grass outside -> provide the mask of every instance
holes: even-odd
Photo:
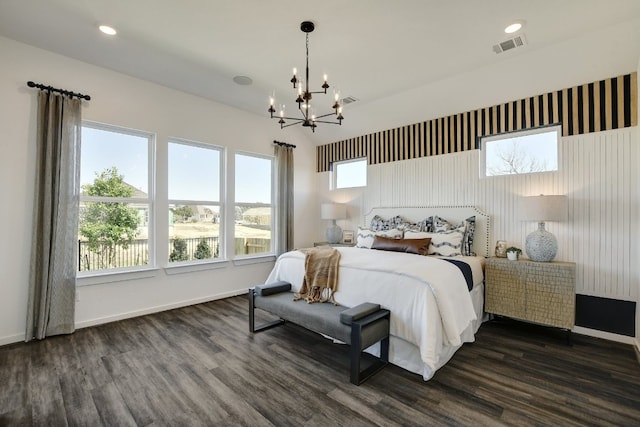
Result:
[[[189,222],[185,223],[174,223],[170,229],[169,238],[173,238],[177,237],[186,239],[193,238],[219,236],[219,228],[220,224],[209,222],[200,222],[192,223]],[[271,238],[271,231],[267,229],[263,229],[258,226],[253,226],[245,224],[235,224],[235,238],[258,238],[267,239]],[[140,227],[136,239],[148,239],[148,227]]]

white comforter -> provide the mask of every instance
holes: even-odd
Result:
[[[435,372],[442,364],[441,357],[445,347],[460,346],[464,340],[463,333],[477,318],[466,282],[458,267],[444,260],[434,257],[347,247],[340,247],[341,256],[338,289],[334,296],[339,304],[350,307],[365,302],[377,303],[391,311],[391,334],[419,347],[421,361],[429,368],[425,371]],[[298,251],[291,251],[280,256],[265,283],[283,280],[291,283],[294,291],[299,290],[304,274],[304,254]],[[482,281],[482,264],[478,257],[455,257],[471,264],[475,284]],[[391,362],[395,364],[394,355],[390,354]]]

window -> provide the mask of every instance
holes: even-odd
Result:
[[[81,184],[78,241],[78,272],[96,272],[118,269],[134,269],[154,264],[154,253],[152,244],[153,192],[153,181],[152,176],[153,166],[154,136],[149,133],[83,121],[81,141]]]
[[[558,162],[559,143],[561,132],[561,126],[552,126],[523,131],[485,137],[481,138],[481,166],[480,170],[481,176],[495,176],[521,174],[554,171],[558,171]]]
[[[169,262],[194,261],[215,259],[224,255],[224,245],[220,245],[223,227],[221,195],[222,181],[222,149],[214,146],[182,140],[170,139],[168,145],[169,252]]]
[[[273,249],[272,235],[274,212],[273,205],[273,158],[269,157],[242,153],[236,153],[235,158],[235,223],[234,227],[235,243],[235,255],[239,256],[272,253]]]
[[[361,159],[359,159],[337,162],[333,162],[333,189],[337,189],[355,187],[363,187],[367,185],[367,161],[365,157]]]

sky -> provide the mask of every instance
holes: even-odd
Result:
[[[545,164],[547,171],[558,169],[558,142],[559,138],[556,130],[549,130],[549,131],[525,135],[515,135],[510,138],[504,135],[499,138],[489,138],[483,142],[483,147],[486,157],[486,169],[488,170],[495,165],[499,166],[504,163],[498,156],[500,152],[507,153],[513,150],[513,147],[517,147],[517,152],[522,158],[529,159],[537,159],[539,163]]]
[[[105,129],[99,129],[83,126],[81,156],[81,185],[94,183],[96,174],[115,166],[128,184],[148,194],[148,135],[127,135]],[[182,200],[220,201],[220,176],[216,168],[223,152],[192,145],[169,142],[169,199]],[[240,202],[255,203],[271,203],[271,181],[270,162],[265,158],[236,154],[236,200]]]

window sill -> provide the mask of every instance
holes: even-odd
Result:
[[[250,256],[246,256],[241,258],[237,258],[232,261],[235,266],[240,266],[254,264],[271,262],[275,262],[276,258],[275,254],[263,254],[265,255]]]
[[[97,273],[90,275],[77,277],[76,282],[77,287],[91,286],[109,283],[142,279],[155,277],[158,275],[159,269],[155,268],[144,268],[146,269],[122,271],[116,271]]]
[[[216,269],[224,268],[228,266],[228,260],[221,260],[209,261],[197,263],[190,263],[184,264],[178,263],[165,266],[164,269],[167,275],[172,275],[179,274],[202,271]]]

